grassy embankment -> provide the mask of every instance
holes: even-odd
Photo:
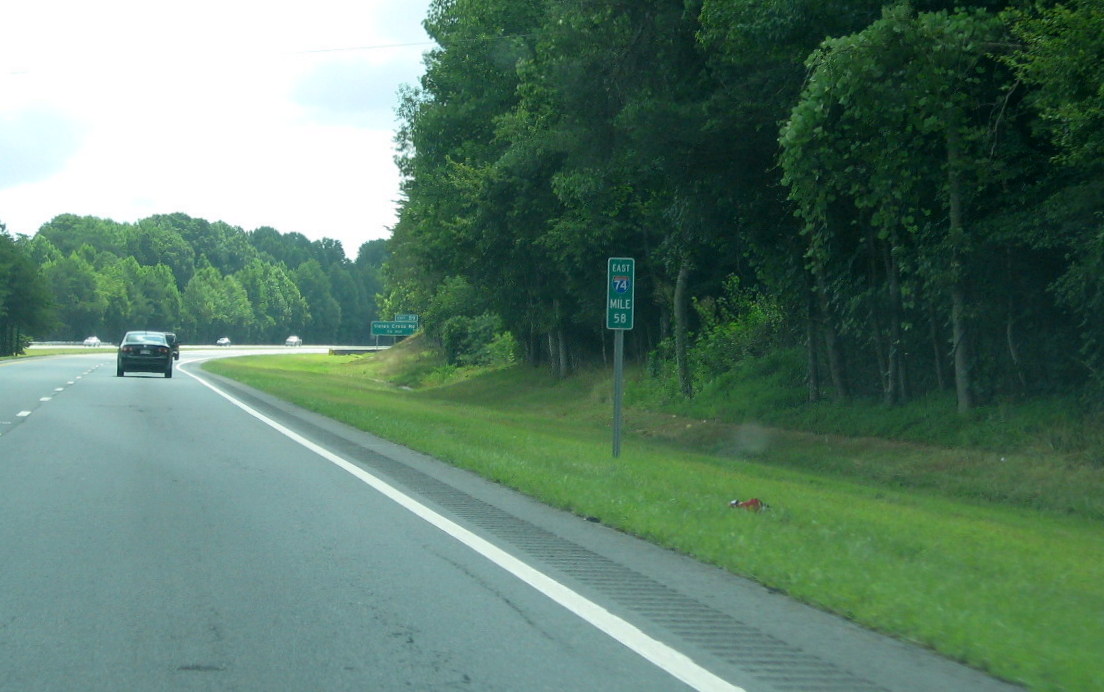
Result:
[[[477,472],[555,505],[695,556],[882,631],[917,642],[1037,690],[1104,690],[1104,473],[1104,469],[1080,459],[1028,448],[1029,433],[1009,434],[1020,443],[1014,451],[986,451],[780,431],[765,427],[730,424],[629,407],[621,458],[611,458],[609,374],[598,371],[557,383],[538,371],[519,368],[457,376],[427,354],[410,348],[367,357],[289,356],[214,361],[208,367],[312,409]],[[956,421],[936,430],[934,437],[971,435],[997,442],[982,415],[971,430]],[[758,515],[731,510],[727,500],[752,496],[769,501],[771,509]],[[735,380],[722,396],[703,394],[693,407],[719,409],[741,389]],[[638,376],[627,385],[636,402],[659,399]],[[871,414],[840,411],[841,417],[870,422]],[[749,401],[763,378],[746,384]]]

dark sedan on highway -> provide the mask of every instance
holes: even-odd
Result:
[[[173,351],[163,332],[132,331],[127,332],[120,343],[117,356],[117,376],[123,377],[125,372],[144,372],[163,373],[165,378],[171,378],[173,371]]]

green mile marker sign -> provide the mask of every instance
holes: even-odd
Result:
[[[606,325],[609,330],[629,330],[633,329],[634,315],[635,259],[631,258],[609,258],[607,265],[607,310]]]
[[[634,317],[635,264],[634,258],[612,257],[607,260],[607,272],[606,327],[614,332],[613,446],[612,453],[615,458],[620,456],[622,419],[624,337],[625,331],[633,329]]]

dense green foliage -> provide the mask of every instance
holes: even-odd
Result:
[[[559,375],[610,352],[602,299],[606,257],[637,258],[636,326],[627,339],[627,351],[675,379],[681,395],[693,395],[724,370],[722,359],[779,347],[804,348],[807,399],[877,397],[894,405],[948,390],[961,412],[986,403],[1103,385],[1104,275],[1101,94],[1104,90],[1104,5],[1098,0],[1079,0],[1063,5],[1002,0],[918,0],[911,5],[829,0],[434,0],[425,26],[439,46],[428,55],[422,84],[404,94],[399,144],[405,196],[386,268],[389,306],[423,315],[460,281],[470,288],[470,307],[439,319],[493,313],[517,339],[530,363],[548,362]],[[732,305],[723,317],[702,307]]]
[[[382,288],[381,268],[386,259],[385,240],[363,243],[355,261],[348,260],[339,242],[328,239],[312,242],[298,233],[282,234],[268,227],[248,232],[221,222],[213,223],[179,214],[153,216],[131,224],[65,214],[43,225],[33,237],[14,240],[0,234],[0,326],[45,340],[79,340],[94,334],[113,342],[129,329],[174,330],[184,343],[212,343],[223,335],[244,343],[278,343],[294,332],[310,343],[368,343],[371,321],[377,318],[375,296]],[[11,270],[4,261],[10,245],[16,251]]]
[[[21,353],[32,334],[48,327],[51,314],[51,302],[45,282],[27,250],[25,239],[14,239],[8,234],[5,226],[0,223],[0,356],[8,356]]]

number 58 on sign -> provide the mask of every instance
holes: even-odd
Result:
[[[607,266],[607,328],[615,330],[632,330],[633,324],[635,269],[635,260],[631,258],[609,258]]]

